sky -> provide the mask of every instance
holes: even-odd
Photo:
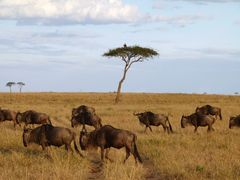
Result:
[[[138,45],[156,50],[160,55],[147,61],[134,64],[129,71],[122,88],[123,92],[183,93],[233,94],[240,91],[239,75],[240,69],[240,0],[87,0],[0,0],[0,92],[6,92],[10,90],[5,86],[8,81],[18,82],[20,81],[26,84],[22,91],[29,92],[110,92],[116,91],[118,83],[123,73],[124,64],[118,58],[108,58],[101,56],[110,49],[122,47],[125,42],[128,46]],[[14,86],[13,91],[19,91],[18,87]]]

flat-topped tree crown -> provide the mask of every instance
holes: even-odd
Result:
[[[123,59],[121,60],[133,60],[131,61],[137,60],[141,61],[146,60],[155,56],[159,55],[157,51],[154,50],[149,48],[145,48],[138,46],[127,46],[125,43],[124,46],[119,48],[111,49],[107,52],[103,54],[103,56],[110,57],[119,57]]]
[[[126,74],[129,69],[133,63],[139,62],[143,62],[144,60],[148,60],[154,57],[159,55],[158,52],[150,48],[146,48],[135,45],[136,46],[128,46],[125,44],[124,43],[123,47],[115,48],[116,49],[111,49],[107,52],[103,54],[103,56],[108,57],[120,58],[125,64],[123,76],[119,83],[117,93],[117,95],[115,99],[115,103],[118,103],[120,95],[121,89],[122,84],[126,77]]]

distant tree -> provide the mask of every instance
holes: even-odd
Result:
[[[25,86],[25,83],[21,82],[16,83],[18,84],[20,93],[22,92],[22,87]]]
[[[9,82],[5,85],[10,88],[10,94],[12,91],[11,87],[17,83],[14,82]]]
[[[155,56],[159,55],[157,51],[154,50],[149,48],[145,48],[138,46],[127,46],[125,43],[124,46],[119,48],[111,49],[107,52],[103,54],[103,56],[108,57],[120,58],[124,63],[125,64],[123,72],[123,75],[119,82],[118,86],[117,93],[115,100],[115,103],[118,103],[120,98],[121,90],[122,85],[126,77],[126,75],[132,64],[139,62],[144,62],[142,61],[147,60],[154,57]]]

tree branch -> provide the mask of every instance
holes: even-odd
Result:
[[[143,60],[142,56],[138,58],[139,59],[134,60],[128,65],[127,70],[130,68],[133,63],[139,62],[143,62]]]

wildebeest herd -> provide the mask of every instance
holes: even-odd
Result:
[[[124,129],[117,129],[110,125],[102,125],[102,120],[96,113],[95,108],[84,105],[72,109],[71,127],[75,127],[79,125],[83,126],[80,132],[79,143],[81,150],[86,150],[92,148],[101,148],[101,160],[107,159],[113,161],[107,156],[111,147],[119,149],[125,147],[126,151],[126,155],[124,162],[129,158],[131,153],[134,157],[137,164],[137,160],[142,164],[142,159],[138,151],[136,143],[137,138],[136,134]],[[22,136],[23,144],[26,148],[29,144],[34,143],[40,145],[44,151],[49,146],[55,146],[59,147],[65,145],[66,150],[73,152],[71,145],[73,141],[75,150],[82,158],[83,156],[77,147],[76,134],[69,128],[53,126],[49,116],[47,114],[29,110],[22,113],[6,109],[0,109],[0,122],[7,121],[13,121],[14,125],[14,129],[18,125],[24,124],[23,132]],[[214,130],[213,125],[218,117],[221,121],[222,119],[221,109],[210,105],[206,105],[201,107],[197,107],[194,113],[187,116],[183,115],[180,122],[182,129],[189,125],[195,126],[194,132],[197,132],[197,128],[200,126],[208,126],[208,132]],[[137,117],[140,123],[145,125],[145,133],[148,127],[152,131],[151,126],[162,126],[164,130],[169,133],[173,133],[172,126],[167,115],[154,113],[150,111],[147,111],[139,113],[134,112],[133,115]],[[230,117],[229,122],[229,128],[236,127],[240,127],[240,115]],[[87,133],[86,125],[92,126],[96,129]],[[35,128],[29,128],[29,124],[33,125],[37,123],[42,125]]]

